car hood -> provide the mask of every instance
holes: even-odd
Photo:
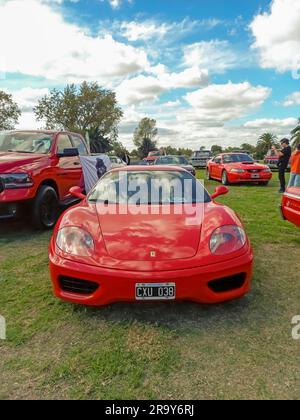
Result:
[[[16,172],[28,165],[31,165],[43,159],[45,159],[45,155],[37,154],[15,153],[4,152],[0,152],[0,173]]]
[[[98,217],[107,252],[110,256],[119,260],[142,261],[163,261],[181,259],[186,259],[194,257],[197,253],[200,240],[202,224],[190,223],[190,216],[176,215],[174,210],[171,215],[156,214],[146,214],[134,215],[130,214],[120,215],[103,215],[97,206]],[[158,205],[158,210],[162,209]]]

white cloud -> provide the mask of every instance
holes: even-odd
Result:
[[[204,29],[209,30],[215,27],[221,23],[221,21],[216,19],[193,20],[186,18],[181,21],[169,22],[163,22],[152,19],[141,21],[124,21],[119,24],[119,29],[122,35],[130,41],[132,42],[139,41],[148,41],[155,38],[161,40],[165,38],[165,41],[169,41],[174,42],[179,37],[181,38],[190,33]]]
[[[13,93],[13,98],[18,104],[22,111],[25,112],[32,111],[33,108],[43,96],[49,94],[49,90],[50,89],[46,88],[37,89],[29,87],[27,87]]]
[[[298,120],[295,118],[288,118],[284,119],[258,119],[251,121],[249,121],[243,125],[245,128],[256,129],[262,129],[268,131],[270,131],[269,130],[278,132],[278,130],[287,129],[289,131],[297,125]]]
[[[35,76],[42,76],[49,79],[76,82],[84,80],[97,80],[101,82],[128,75],[144,70],[149,66],[146,54],[143,50],[115,41],[110,35],[95,37],[90,36],[85,30],[73,24],[67,23],[59,12],[37,0],[11,0],[0,4],[0,39],[10,41],[0,43],[0,57],[4,57],[7,72],[18,72]]]
[[[255,110],[261,106],[271,93],[271,89],[263,86],[253,86],[248,82],[235,84],[230,82],[227,84],[219,85],[215,84],[188,94],[185,97],[186,101],[191,105],[192,109],[180,114],[179,118],[183,121],[186,118],[194,121],[196,125],[222,126],[225,122],[239,118],[248,113]]]
[[[211,41],[204,41],[200,42],[184,47],[184,57],[183,61],[185,66],[199,66],[202,68],[206,68],[214,73],[221,73],[227,70],[235,67],[240,64],[243,58],[238,56],[234,51],[228,41],[213,40]]]
[[[154,101],[164,92],[175,89],[197,87],[207,84],[208,80],[208,73],[204,70],[202,71],[197,68],[193,68],[187,69],[180,73],[168,73],[163,65],[162,67],[154,69],[157,76],[147,76],[141,75],[124,81],[116,88],[118,100],[123,104],[131,105],[149,101]]]
[[[284,72],[288,70],[292,70],[297,71],[300,67],[300,0],[273,0],[270,11],[265,13],[262,13],[255,17],[250,26],[255,39],[253,46],[254,49],[257,49],[260,55],[260,63],[263,68],[274,68],[280,72]]]
[[[297,105],[300,105],[300,92],[294,92],[286,98],[283,104],[286,107]]]

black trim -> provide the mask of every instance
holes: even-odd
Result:
[[[246,279],[246,275],[245,273],[241,273],[236,275],[235,275],[215,280],[212,281],[208,283],[209,288],[215,293],[221,293],[228,292],[240,289],[241,288],[245,285]]]

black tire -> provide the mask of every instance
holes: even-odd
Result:
[[[229,184],[227,173],[225,170],[224,170],[222,174],[222,183],[224,186],[228,186]]]
[[[209,169],[207,167],[206,174],[207,180],[209,180],[209,181],[213,179],[211,178]]]
[[[32,223],[35,229],[44,230],[53,228],[58,218],[59,210],[59,206],[57,193],[52,187],[48,186],[41,186],[34,201],[32,209]]]
[[[261,184],[262,186],[266,186],[266,188],[269,184],[269,182],[262,182]]]

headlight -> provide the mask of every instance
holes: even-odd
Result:
[[[242,169],[231,169],[231,171],[229,172],[236,173],[243,173],[246,171]]]
[[[27,174],[0,174],[0,177],[4,183],[5,189],[31,188],[34,184],[33,181],[29,175]]]
[[[246,245],[247,237],[245,231],[241,228],[237,226],[233,225],[227,225],[219,228],[214,231],[211,237],[210,242],[210,249],[213,255],[224,255],[229,254],[235,252],[244,247],[245,243]]]
[[[94,255],[94,242],[92,237],[89,233],[84,230],[80,228],[74,227],[66,227],[59,230],[56,241],[57,246],[64,252],[72,255],[77,256],[88,257]]]
[[[264,169],[263,168],[263,172],[265,172],[270,173],[271,171],[272,170],[268,167]]]

